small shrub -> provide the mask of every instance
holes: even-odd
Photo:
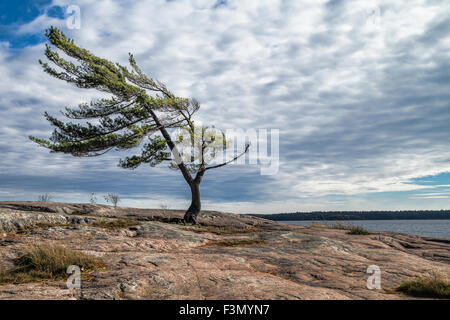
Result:
[[[114,193],[108,193],[104,198],[106,202],[113,204],[114,208],[116,208],[118,203],[121,201],[119,195]]]
[[[439,298],[450,299],[450,283],[449,279],[441,275],[435,274],[425,277],[420,277],[415,280],[407,282],[402,283],[396,290],[405,294],[417,297],[432,298]]]
[[[46,193],[38,196],[38,200],[36,201],[43,202],[48,202],[50,201],[52,197],[49,193]]]
[[[362,227],[358,226],[350,226],[348,230],[350,231],[346,233],[348,234],[357,235],[368,235],[371,233]]]
[[[93,222],[91,226],[101,228],[108,229],[120,229],[127,228],[141,224],[139,222],[133,219],[111,219],[109,220],[98,220]]]
[[[90,194],[89,201],[91,204],[95,204],[97,202],[97,198],[95,194],[96,193],[91,192],[93,193]]]
[[[0,284],[12,283],[15,284],[23,283],[65,279],[70,275],[66,273],[68,266],[73,265],[79,266],[82,272],[87,273],[98,270],[106,266],[102,260],[86,255],[78,251],[71,250],[64,247],[51,245],[43,245],[39,246],[33,245],[22,255],[13,260],[15,268],[0,272]]]

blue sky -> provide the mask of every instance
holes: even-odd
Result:
[[[125,64],[128,52],[133,52],[143,70],[162,81],[179,96],[196,97],[202,105],[198,121],[221,128],[280,129],[280,166],[278,174],[264,177],[256,165],[235,165],[208,172],[201,189],[205,208],[244,213],[260,213],[321,210],[450,209],[450,80],[449,76],[450,28],[450,3],[442,1],[377,1],[275,0],[247,1],[185,0],[11,1],[1,0],[0,5],[0,148],[3,157],[0,163],[0,200],[35,200],[40,193],[50,192],[55,200],[85,202],[92,191],[100,195],[110,192],[120,193],[124,206],[155,207],[167,202],[173,208],[185,208],[189,201],[188,189],[179,173],[164,167],[142,167],[132,172],[116,167],[121,153],[113,152],[101,158],[79,159],[64,155],[50,154],[27,139],[28,134],[47,137],[51,130],[43,117],[44,110],[57,115],[60,109],[99,97],[96,92],[77,89],[51,78],[42,72],[37,62],[44,57],[44,30],[52,25],[59,27],[78,43],[100,56]],[[79,5],[81,12],[81,29],[69,29],[66,23],[68,5]]]
[[[19,25],[29,23],[35,19],[40,15],[44,14],[47,12],[51,14],[53,10],[47,6],[52,2],[47,0],[41,0],[35,1],[31,0],[27,1],[17,1],[5,0],[0,3],[0,22],[1,26],[0,41],[9,41],[11,48],[22,48],[30,45],[34,45],[45,40],[42,33],[33,33],[22,35],[16,35],[15,31]]]

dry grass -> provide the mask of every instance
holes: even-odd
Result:
[[[323,222],[322,224],[314,222],[311,223],[311,227],[314,228],[320,228],[335,229],[344,230],[348,230],[352,225],[349,224],[345,224],[339,221],[337,223],[331,224],[327,222]]]
[[[217,226],[211,225],[196,225],[194,226],[186,229],[197,233],[210,233],[218,235],[227,235],[238,234],[255,233],[264,231],[264,230],[257,228],[253,227],[245,228],[240,228],[230,225]]]
[[[25,233],[30,232],[36,230],[45,230],[54,227],[66,227],[71,225],[73,224],[67,223],[54,223],[45,222],[41,223],[37,223],[35,224],[18,227],[17,232],[18,233]]]
[[[71,250],[61,246],[45,245],[37,246],[33,244],[25,253],[13,260],[15,267],[9,270],[0,272],[0,284],[6,284],[10,283],[15,284],[23,283],[65,279],[70,275],[66,273],[68,266],[73,265],[79,266],[82,272],[87,274],[105,267],[106,265],[102,260],[86,255],[78,251]]]
[[[359,226],[350,226],[348,230],[350,231],[348,232],[347,233],[347,234],[358,235],[370,235],[370,232],[364,228]]]
[[[215,241],[209,242],[201,246],[202,247],[218,247],[216,246],[225,247],[231,247],[244,246],[261,245],[266,243],[266,241],[258,239],[241,239],[239,240],[231,240]]]
[[[131,219],[111,219],[107,220],[105,219],[101,219],[103,220],[98,220],[93,222],[92,225],[94,227],[108,229],[122,229],[140,225],[140,224],[137,220]]]
[[[433,274],[425,277],[420,277],[412,281],[402,283],[396,290],[405,294],[417,297],[432,298],[437,298],[450,299],[450,283],[449,279],[445,276],[437,274]]]
[[[362,227],[353,225],[351,224],[347,224],[337,221],[339,222],[333,223],[335,224],[330,224],[326,222],[322,224],[320,224],[313,222],[311,224],[311,228],[322,228],[333,229],[344,230],[348,230],[347,234],[358,235],[369,235],[370,233],[369,231]]]
[[[331,227],[332,226],[327,223],[320,224],[315,222],[312,222],[310,226],[312,228],[320,229],[331,228]]]

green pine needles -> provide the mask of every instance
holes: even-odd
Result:
[[[39,61],[45,72],[57,78],[73,84],[80,88],[92,88],[112,94],[112,98],[95,100],[89,104],[85,103],[81,104],[76,108],[66,108],[64,114],[68,119],[83,120],[98,120],[98,125],[88,122],[81,124],[61,121],[45,112],[45,117],[55,129],[49,140],[30,137],[30,139],[54,152],[60,152],[79,157],[97,156],[107,152],[112,149],[123,150],[138,147],[146,137],[159,131],[160,125],[168,128],[181,126],[192,121],[191,117],[198,109],[198,104],[187,99],[177,97],[166,89],[164,85],[144,75],[130,53],[130,64],[134,70],[130,71],[125,67],[100,58],[77,46],[60,31],[53,27],[46,31],[46,35],[51,44],[78,63],[71,62],[64,59],[47,44],[45,55],[59,70],[52,67],[46,62]],[[125,168],[135,168],[143,163],[155,165],[170,157],[165,140],[157,136],[152,138],[144,145],[142,154],[127,158],[119,163]],[[156,119],[151,113],[164,112],[165,117]],[[147,90],[159,93],[154,98],[148,95]]]

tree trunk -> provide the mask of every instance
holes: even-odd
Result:
[[[193,182],[190,186],[192,195],[191,205],[190,206],[186,212],[183,219],[185,223],[189,223],[196,224],[197,222],[197,217],[200,212],[201,208],[200,191],[200,183]]]

